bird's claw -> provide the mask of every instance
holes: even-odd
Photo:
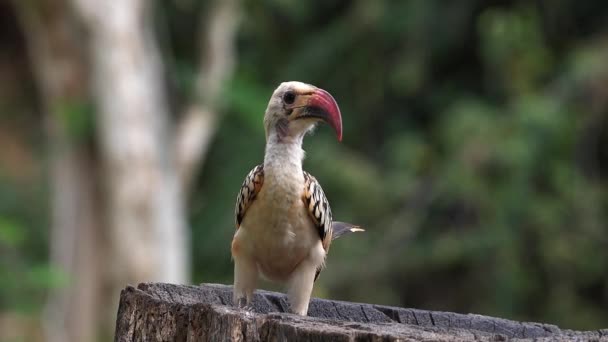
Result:
[[[240,298],[236,298],[234,302],[236,307],[240,308],[244,308],[247,304],[246,298],[244,297],[238,297]]]
[[[246,298],[244,297],[243,297],[236,299],[235,303],[238,308],[249,312],[253,312],[254,311],[254,307],[252,303],[248,303]]]

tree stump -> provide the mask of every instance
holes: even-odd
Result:
[[[563,330],[554,325],[538,323],[519,322],[479,315],[429,311],[386,306],[317,299],[311,301],[308,318],[286,313],[288,305],[284,294],[258,290],[253,301],[254,309],[248,312],[232,306],[232,286],[212,284],[204,284],[200,286],[188,286],[158,283],[142,283],[136,288],[130,286],[122,291],[116,325],[115,342],[146,341],[503,341],[513,339],[533,339],[537,341],[608,340],[608,329],[593,331],[581,331]]]

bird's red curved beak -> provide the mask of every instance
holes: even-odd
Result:
[[[309,97],[306,110],[308,116],[316,117],[324,121],[332,127],[337,135],[337,140],[342,141],[342,126],[341,113],[337,103],[330,93],[317,87],[314,92]]]

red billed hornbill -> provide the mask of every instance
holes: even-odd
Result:
[[[235,211],[237,229],[232,242],[231,250],[235,265],[234,272],[234,303],[241,307],[249,307],[259,275],[273,282],[285,283],[292,312],[306,316],[314,282],[322,268],[332,240],[348,232],[363,231],[359,227],[346,223],[333,221],[330,206],[321,187],[315,178],[301,168],[304,155],[302,144],[304,136],[319,122],[325,122],[335,130],[339,141],[342,137],[342,126],[340,110],[334,98],[326,91],[311,85],[299,82],[284,82],[274,91],[265,113],[264,120],[266,143],[264,162],[249,172],[238,195]]]

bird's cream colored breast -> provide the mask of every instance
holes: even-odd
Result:
[[[305,206],[302,200],[303,182],[298,179],[279,179],[267,177],[262,188],[249,209],[239,230],[248,237],[242,241],[247,241],[247,250],[255,259],[262,274],[271,281],[283,281],[287,279],[293,270],[321,241]]]

